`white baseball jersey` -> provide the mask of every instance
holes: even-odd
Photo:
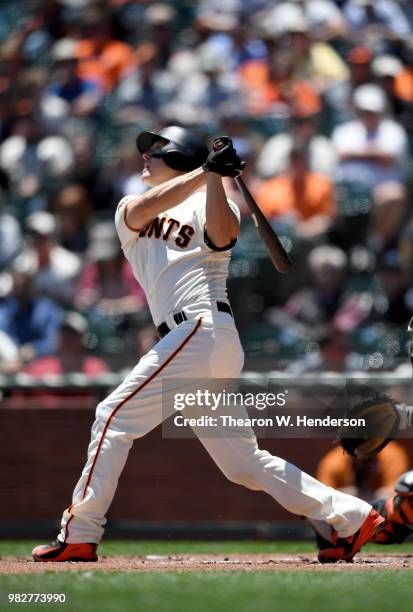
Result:
[[[214,300],[227,300],[226,283],[230,258],[230,250],[213,250],[205,240],[205,216],[206,192],[195,192],[180,204],[160,214],[146,227],[140,231],[132,230],[126,220],[126,204],[137,196],[126,196],[120,202],[115,213],[115,223],[124,254],[130,263],[135,277],[146,293],[149,306],[155,325],[162,323],[169,314],[178,312],[185,306],[201,303],[210,303]],[[239,208],[231,201],[231,208],[240,220]]]

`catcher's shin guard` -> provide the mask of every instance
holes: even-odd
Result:
[[[375,501],[372,505],[387,520],[383,530],[376,534],[372,539],[375,543],[385,544],[402,543],[413,531],[413,471],[409,471],[402,475],[395,486],[395,493]]]

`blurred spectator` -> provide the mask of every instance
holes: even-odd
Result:
[[[79,60],[78,73],[80,77],[94,82],[107,93],[112,91],[119,82],[120,78],[129,70],[133,69],[135,65],[135,60],[132,48],[127,44],[112,38],[108,15],[96,6],[87,6],[83,14],[81,22],[82,38],[78,43],[76,49],[76,54]]]
[[[41,173],[41,164],[38,154],[38,145],[42,138],[41,127],[33,115],[30,114],[19,118],[14,125],[13,134],[3,141],[0,148],[0,164],[3,169],[10,174],[11,178],[16,182],[21,181],[19,185],[21,193],[25,195],[27,192],[34,193],[38,190],[39,186]],[[33,186],[28,187],[33,182]]]
[[[352,29],[356,30],[367,42],[369,39],[376,40],[385,41],[387,36],[395,35],[399,37],[405,37],[411,34],[412,30],[408,20],[398,2],[394,0],[347,0],[344,5],[343,12]]]
[[[81,185],[86,191],[95,211],[98,213],[108,212],[112,215],[114,202],[118,201],[111,183],[111,176],[101,170],[97,162],[95,154],[95,142],[92,135],[81,133],[74,136],[72,141],[75,161],[75,170],[73,174],[73,181],[77,184]]]
[[[0,166],[9,174],[12,181],[17,188],[17,197],[22,203],[22,215],[46,208],[48,196],[53,193],[53,190],[58,182],[63,182],[69,178],[73,169],[73,153],[69,142],[61,136],[53,135],[44,137],[41,124],[32,113],[18,118],[14,126],[12,135],[5,139],[0,146]]]
[[[354,89],[361,85],[372,82],[374,78],[372,74],[371,66],[373,55],[371,48],[361,45],[353,46],[347,53],[346,58],[350,73],[349,80],[341,82],[340,85],[331,89],[328,94],[328,104],[332,113],[332,121],[333,125],[339,124],[349,120],[352,118],[351,100]]]
[[[245,108],[241,93],[241,84],[239,75],[234,71],[230,71],[227,57],[216,47],[208,41],[198,46],[196,55],[187,49],[178,49],[171,57],[166,70],[161,74],[157,74],[152,80],[152,86],[151,95],[155,96],[152,111],[158,107],[164,121],[186,124],[205,124],[213,122],[224,114],[228,108],[233,112]],[[144,104],[147,109],[152,107],[148,104]]]
[[[37,357],[25,367],[25,372],[36,377],[41,377],[47,375],[58,375],[75,372],[80,372],[91,377],[110,371],[109,367],[103,359],[86,354],[84,342],[84,337],[88,329],[88,324],[86,319],[81,314],[74,312],[67,312],[61,322],[56,341],[57,347],[56,354]]]
[[[154,2],[147,7],[144,14],[144,21],[147,29],[145,38],[146,40],[155,41],[159,49],[160,68],[164,68],[172,54],[175,43],[175,20],[177,16],[177,11],[170,3],[162,2]],[[138,45],[137,52],[139,54],[140,47]]]
[[[9,194],[9,180],[5,172],[0,169],[0,272],[10,263],[20,250],[22,241],[20,228],[19,224],[13,215],[7,212],[7,201]]]
[[[285,48],[273,52],[269,60],[251,60],[243,64],[240,69],[243,82],[245,103],[250,113],[255,114],[260,114],[277,111],[281,115],[288,116],[298,114],[304,116],[321,112],[322,102],[315,85],[307,79],[297,76],[295,61],[291,49]]]
[[[197,3],[196,10],[196,19],[195,23],[197,32],[200,42],[204,42],[205,40],[218,38],[220,43],[224,40],[228,42],[233,32],[239,24],[243,11],[248,12],[248,10],[254,2],[243,2],[243,0],[201,0]],[[262,5],[268,5],[268,1],[264,0],[263,1],[257,0]]]
[[[96,226],[93,230],[93,239],[90,244],[87,254],[89,261],[80,277],[75,296],[75,303],[78,309],[82,310],[97,309],[101,314],[110,315],[132,314],[142,309],[146,302],[143,291],[135,279],[129,264],[123,255],[113,225],[103,223]]]
[[[311,276],[311,285],[298,290],[290,297],[285,306],[285,311],[290,317],[307,325],[314,339],[321,340],[335,336],[339,333],[347,333],[358,326],[370,314],[373,298],[363,293],[357,294],[352,291],[348,292],[345,282],[348,259],[343,250],[331,245],[323,245],[314,248],[310,253],[308,260]]]
[[[50,42],[50,38],[46,32],[42,29],[43,21],[41,14],[28,16],[26,8],[21,7],[21,19],[16,27],[12,27],[3,34],[3,38],[0,50],[0,55],[3,61],[6,65],[2,75],[4,79],[3,85],[4,89],[9,89],[13,85],[15,80],[19,75],[26,62],[33,59],[33,52],[39,55],[45,51]]]
[[[413,43],[411,40],[407,40],[402,48],[402,56],[404,64],[402,69],[395,77],[394,87],[396,96],[402,101],[406,103],[413,103]]]
[[[339,446],[328,452],[321,460],[317,469],[316,478],[326,485],[368,501],[388,494],[393,491],[394,484],[397,480],[410,466],[410,459],[405,449],[395,441],[391,441],[372,461],[364,462],[345,454]]]
[[[157,113],[163,98],[163,87],[162,79],[159,72],[160,68],[160,50],[156,40],[143,42],[135,52],[136,64],[136,70],[126,72],[121,79],[115,95],[121,106],[121,117],[124,120],[129,119],[131,123],[134,118],[133,110],[139,118],[139,114],[144,109]]]
[[[378,275],[376,293],[372,315],[374,319],[395,325],[405,326],[406,322],[413,316],[413,292],[407,280],[408,277],[401,263],[398,252],[393,250],[385,252],[380,266]]]
[[[21,368],[21,362],[18,348],[13,341],[4,331],[0,330],[0,374],[10,374],[17,373]]]
[[[59,305],[48,298],[36,296],[31,277],[27,272],[21,271],[16,267],[13,273],[13,285],[12,294],[0,301],[0,329],[7,334],[19,350],[19,358],[23,361],[29,361],[35,357],[53,354],[56,350],[56,336],[63,317],[63,312]]]
[[[30,238],[26,247],[17,259],[18,265],[33,276],[33,287],[36,294],[50,297],[66,305],[70,305],[73,299],[76,280],[81,270],[81,262],[80,258],[63,247],[56,243],[57,226],[55,218],[50,213],[39,211],[30,215],[26,221],[26,229]]]
[[[328,178],[309,170],[307,152],[301,148],[296,148],[291,151],[290,158],[290,164],[288,172],[263,182],[257,194],[257,200],[264,214],[271,219],[282,217],[289,217],[295,224],[295,231],[298,237],[311,239],[325,233],[335,215],[336,210],[333,184]]]
[[[335,171],[336,153],[330,139],[318,133],[318,123],[317,116],[311,115],[294,115],[291,119],[290,130],[277,134],[266,141],[259,154],[256,165],[256,169],[260,177],[267,178],[287,171],[291,152],[295,145],[307,148],[310,171],[331,177]]]
[[[373,60],[371,68],[372,68],[372,73],[380,87],[384,90],[393,115],[400,116],[402,110],[402,106],[399,101],[396,90],[396,80],[398,76],[403,70],[403,64],[397,57],[390,55],[380,55]]]
[[[385,117],[387,101],[383,90],[375,85],[368,84],[357,87],[353,96],[353,103],[356,113],[356,119],[339,126],[334,130],[332,138],[340,159],[337,171],[336,180],[345,183],[362,183],[373,190],[373,217],[370,241],[370,246],[379,250],[393,238],[400,227],[405,209],[404,165],[407,147],[407,136],[401,125],[393,119]]]
[[[309,29],[316,38],[322,40],[328,40],[332,38],[344,36],[347,32],[347,26],[339,6],[331,0],[295,0],[291,2],[282,1],[277,3],[278,6],[270,13],[270,18],[275,26],[281,32],[286,31],[293,21],[300,21],[304,15]]]
[[[74,183],[66,186],[58,193],[55,203],[55,213],[57,221],[59,244],[69,251],[79,254],[84,253],[88,245],[88,226],[92,216],[92,208],[91,203],[85,188],[80,185]]]
[[[331,45],[324,41],[314,39],[310,30],[310,25],[302,7],[298,3],[282,2],[273,10],[272,17],[274,26],[280,35],[286,36],[286,44],[291,47],[297,72],[302,78],[311,79],[319,91],[324,91],[335,84],[348,79],[349,73],[346,65]]]
[[[251,21],[244,15],[253,9],[251,1],[247,7],[244,1],[242,9],[232,13],[220,14],[221,11],[231,10],[231,6],[220,3],[214,9],[213,2],[199,2],[197,8],[199,13],[195,23],[200,46],[206,43],[220,54],[224,59],[229,71],[236,71],[239,66],[248,60],[262,58],[266,56],[266,48],[253,25],[253,21],[257,20],[255,15]],[[200,6],[204,5],[204,11]]]
[[[402,49],[399,57],[392,55],[383,55],[376,58],[372,65],[373,72],[378,82],[386,92],[392,110],[407,131],[411,141],[413,130],[413,49],[410,49],[410,45],[406,44]]]
[[[398,251],[400,259],[400,264],[402,267],[406,276],[407,282],[409,286],[413,286],[413,218],[410,216],[405,225],[400,235],[398,245]]]
[[[347,57],[350,69],[350,78],[352,89],[369,82],[373,80],[373,77],[371,68],[371,64],[373,56],[371,49],[365,46],[360,45],[352,48],[348,53]]]
[[[64,101],[68,106],[68,111],[75,115],[86,116],[93,114],[99,101],[101,95],[101,91],[97,82],[83,78],[78,75],[77,41],[66,38],[56,42],[52,49],[52,56],[55,63],[53,75],[47,91],[47,95],[57,97]]]

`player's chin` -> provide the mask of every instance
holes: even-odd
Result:
[[[163,180],[162,177],[158,176],[155,174],[151,174],[150,172],[146,172],[144,171],[141,176],[141,179],[144,184],[149,187],[154,187],[164,182],[164,178]]]
[[[141,178],[142,182],[146,185],[151,186],[153,182],[153,178],[151,175],[149,170],[148,169],[144,169],[141,174]]]

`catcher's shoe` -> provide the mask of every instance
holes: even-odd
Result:
[[[64,562],[68,561],[85,562],[94,562],[98,560],[98,557],[96,553],[97,544],[93,543],[64,543],[58,540],[56,540],[49,544],[35,547],[32,552],[33,559],[37,562]]]
[[[352,562],[353,558],[362,547],[366,543],[370,540],[377,531],[385,524],[385,520],[376,510],[372,509],[364,522],[358,531],[354,534],[346,538],[342,538],[338,537],[337,532],[334,532],[333,537],[334,546],[321,550],[318,555],[318,560],[322,563],[334,563],[340,560],[348,562]]]
[[[401,494],[397,492],[385,498],[380,499],[373,503],[373,507],[385,517],[386,521],[384,528],[377,533],[372,539],[375,543],[385,544],[402,543],[413,531],[413,491],[406,494]]]

